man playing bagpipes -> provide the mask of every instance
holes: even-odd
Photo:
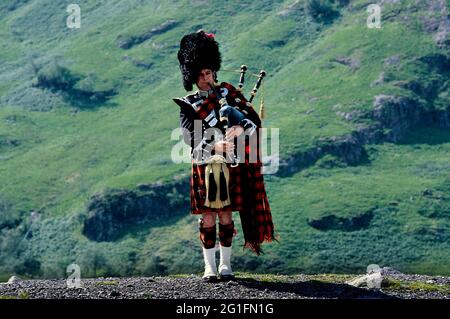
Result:
[[[221,65],[221,57],[218,44],[212,34],[200,30],[182,37],[178,57],[183,85],[186,91],[192,91],[194,83],[199,90],[182,98],[173,99],[180,107],[180,124],[182,128],[184,141],[191,147],[192,164],[190,185],[191,213],[203,215],[199,220],[199,236],[202,244],[205,267],[203,279],[210,282],[216,279],[229,280],[235,278],[230,264],[232,241],[236,231],[232,217],[232,211],[239,211],[245,241],[244,247],[249,248],[258,255],[262,252],[260,247],[263,242],[275,240],[271,212],[261,171],[262,163],[259,146],[261,119],[239,89],[226,82],[217,83],[217,73]],[[218,232],[220,244],[220,263],[217,271],[215,257],[217,232],[216,223],[217,215],[219,219]],[[245,153],[236,156],[235,138]],[[240,89],[243,85],[245,69],[241,68]],[[257,84],[258,88],[262,79],[262,75]],[[257,89],[253,89],[252,97]],[[209,135],[212,129],[215,133]]]

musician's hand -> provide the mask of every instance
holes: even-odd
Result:
[[[234,143],[229,142],[225,141],[219,141],[214,145],[214,149],[216,152],[223,153],[223,152],[232,154],[234,150]]]
[[[225,140],[231,140],[235,137],[240,135],[244,132],[244,128],[240,125],[234,125],[226,131]]]

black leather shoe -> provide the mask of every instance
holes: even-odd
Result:
[[[235,275],[233,274],[229,274],[225,275],[219,275],[219,280],[222,281],[228,281],[235,280]]]
[[[217,276],[205,276],[207,277],[202,277],[202,280],[205,282],[209,282],[209,283],[213,282],[217,282],[218,280]]]

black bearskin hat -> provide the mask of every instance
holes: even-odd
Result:
[[[180,42],[180,48],[178,52],[178,58],[180,65],[179,65],[182,75],[182,79],[183,85],[186,91],[191,91],[197,80],[199,72],[203,69],[210,69],[214,72],[219,71],[221,64],[221,57],[219,49],[219,45],[214,38],[214,34],[204,32],[202,29],[197,32],[185,35]]]

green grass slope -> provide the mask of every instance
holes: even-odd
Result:
[[[188,215],[142,225],[135,225],[116,242],[94,242],[81,235],[87,202],[94,193],[110,188],[133,189],[137,184],[171,180],[173,176],[189,173],[189,164],[173,164],[170,155],[175,142],[170,139],[173,129],[178,128],[178,108],[170,98],[184,95],[176,57],[179,41],[183,35],[201,28],[215,33],[223,56],[223,69],[218,79],[237,84],[239,74],[228,72],[246,63],[253,74],[264,68],[268,74],[263,86],[267,117],[263,126],[280,128],[280,158],[310,149],[320,139],[352,133],[362,123],[373,123],[372,119],[363,116],[373,109],[374,97],[380,94],[411,97],[427,110],[444,109],[449,106],[448,71],[431,67],[420,62],[421,57],[449,54],[432,39],[437,30],[427,28],[426,22],[440,16],[448,1],[393,1],[382,6],[382,28],[372,29],[366,27],[368,1],[320,1],[333,4],[336,14],[316,16],[310,1],[80,1],[82,29],[66,29],[66,0],[9,0],[0,5],[0,275],[16,273],[32,277],[65,276],[66,266],[74,262],[81,266],[83,276],[183,273],[202,268],[196,217]],[[266,245],[266,254],[258,258],[239,248],[243,237],[236,237],[235,262],[237,270],[286,273],[305,272],[362,272],[370,264],[397,267],[403,271],[448,275],[450,258],[450,135],[448,129],[429,126],[412,127],[402,142],[365,145],[368,161],[350,166],[331,154],[287,177],[267,176],[267,189],[280,242]],[[175,26],[128,49],[119,46],[123,40],[146,32],[170,19],[176,21]],[[364,115],[348,121],[337,112]],[[250,92],[255,79],[248,77],[246,92]],[[40,214],[36,221],[29,216],[32,210]],[[398,63],[386,63],[392,57],[398,57]],[[418,84],[412,90],[405,82]],[[43,78],[54,85],[43,86]],[[260,93],[254,105],[259,107]]]

